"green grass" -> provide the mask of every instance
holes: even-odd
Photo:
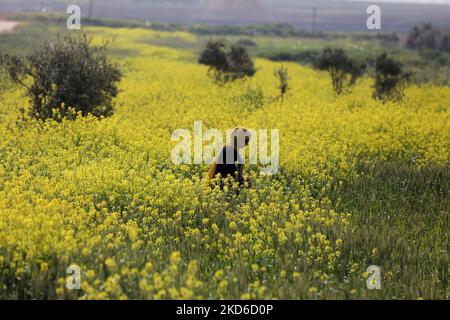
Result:
[[[352,258],[356,261],[366,261],[367,265],[381,265],[390,270],[396,270],[396,274],[382,284],[386,287],[383,293],[401,299],[406,291],[412,296],[449,297],[448,276],[449,262],[448,258],[449,246],[450,169],[448,167],[428,166],[419,169],[412,165],[401,163],[380,163],[371,167],[362,169],[363,175],[346,182],[338,193],[329,195],[333,199],[342,198],[338,208],[347,212],[358,212],[352,218],[353,231],[343,240],[346,245],[343,255]],[[426,288],[427,292],[412,292],[413,288]],[[372,254],[372,248],[377,248],[378,253]]]
[[[365,265],[381,265],[386,269],[396,271],[391,275],[387,275],[382,272],[383,279],[382,286],[386,289],[379,292],[375,290],[367,294],[374,298],[382,298],[386,296],[398,298],[421,296],[443,299],[450,299],[450,293],[448,285],[449,261],[449,191],[450,167],[430,166],[420,168],[406,163],[379,163],[369,167],[361,166],[359,175],[344,181],[344,185],[325,195],[333,201],[333,207],[343,212],[358,212],[352,215],[352,230],[345,235],[342,256],[349,260],[344,265],[364,261]],[[368,40],[354,41],[351,37],[330,41],[322,39],[265,37],[250,37],[258,46],[250,48],[253,55],[269,57],[277,52],[296,54],[300,52],[320,50],[326,46],[341,47],[349,51],[351,55],[363,59],[373,59],[383,51],[388,51],[392,56],[418,72],[427,81],[449,81],[449,64],[441,67],[423,60],[417,52],[404,49],[399,46],[385,47],[379,40]],[[1,53],[22,54],[30,51],[45,39],[50,39],[67,32],[64,26],[57,26],[44,21],[27,21],[14,33],[0,35],[0,43]],[[144,39],[141,41],[160,46],[199,52],[210,36],[199,36],[196,42],[182,41],[176,38],[164,39]],[[112,50],[109,54],[118,58],[134,54],[133,49],[128,50]],[[0,73],[0,93],[11,85]],[[249,37],[241,36],[225,36],[226,40],[232,43]],[[347,281],[356,281],[342,277],[342,286],[348,286]],[[422,288],[423,292],[417,292],[412,288]],[[347,273],[342,270],[339,274],[343,275]],[[361,286],[355,283],[355,287]]]
[[[251,55],[277,61],[293,61],[306,65],[312,65],[311,56],[327,47],[341,48],[347,51],[351,57],[367,62],[372,65],[378,56],[385,52],[395,59],[403,63],[408,71],[413,72],[413,81],[418,84],[431,83],[438,85],[450,85],[450,53],[439,53],[439,60],[435,54],[426,53],[422,54],[415,50],[406,49],[403,44],[406,35],[400,35],[398,42],[386,40],[386,35],[374,33],[320,33],[316,35],[297,29],[289,29],[281,36],[270,35],[270,32],[279,31],[280,27],[267,25],[258,33],[256,26],[234,27],[229,30],[230,34],[223,33],[223,28],[202,26],[187,26],[174,24],[154,23],[147,25],[143,21],[135,20],[95,19],[89,21],[84,21],[84,25],[115,27],[144,28],[165,31],[190,31],[197,37],[197,41],[191,42],[176,38],[142,39],[143,43],[147,43],[164,47],[190,51],[198,54],[209,40],[213,38],[224,39],[230,43],[235,43],[242,39],[251,39],[257,45],[249,48]],[[54,38],[58,34],[63,35],[69,32],[65,27],[65,17],[60,15],[43,15],[39,14],[29,15],[12,15],[10,18],[23,21],[22,25],[16,33],[0,35],[0,51],[12,54],[22,54],[30,50],[44,40]],[[133,52],[110,52],[112,56],[122,57]],[[249,31],[256,35],[248,35]],[[268,33],[261,36],[261,32]]]
[[[61,25],[51,24],[47,22],[35,21],[22,21],[15,31],[10,33],[0,34],[0,54],[23,55],[31,51],[44,41],[47,40],[56,39],[57,35],[63,36],[69,32],[65,27],[65,25]]]

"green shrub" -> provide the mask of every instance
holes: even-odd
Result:
[[[314,49],[303,49],[297,52],[295,51],[278,51],[270,52],[272,51],[262,52],[261,56],[272,61],[283,62],[290,61],[301,63],[299,64],[314,66],[317,58],[321,53],[321,51]]]
[[[333,88],[337,94],[342,94],[347,89],[351,88],[356,82],[358,78],[362,76],[365,70],[365,64],[356,61],[348,57],[344,50],[340,49],[325,48],[315,62],[316,68],[328,71],[331,76]]]
[[[236,43],[237,46],[250,47],[255,47],[257,46],[256,42],[252,41],[254,40],[246,39],[239,39]]]
[[[284,96],[288,91],[290,89],[288,81],[289,81],[289,77],[287,68],[285,67],[281,67],[277,69],[276,69],[274,73],[274,74],[277,78],[279,83],[278,86],[279,91],[280,89],[280,96]]]
[[[244,106],[247,111],[253,111],[257,109],[259,109],[263,107],[265,103],[265,98],[263,90],[259,87],[252,87],[254,86],[249,85],[241,97]]]
[[[210,67],[210,72],[218,83],[223,84],[227,82],[232,81],[246,77],[252,77],[256,72],[253,61],[251,58],[246,48],[238,46],[233,46],[229,49],[227,49],[225,43],[222,41],[209,41],[206,46],[206,47],[201,53],[199,59],[199,63]]]
[[[384,101],[391,100],[399,100],[403,97],[405,86],[411,75],[403,71],[403,67],[401,63],[392,59],[385,53],[377,58],[375,68],[375,90],[373,94],[374,98]]]
[[[420,26],[415,26],[410,32],[407,39],[406,46],[412,49],[431,49],[446,52],[450,52],[450,31],[433,27],[431,23],[425,23]]]
[[[93,47],[87,36],[79,37],[66,37],[55,42],[45,42],[37,49],[27,57],[3,55],[0,59],[0,64],[14,83],[18,84],[25,88],[30,101],[29,116],[42,120],[51,119],[59,120],[65,117],[74,117],[73,111],[84,116],[91,114],[97,117],[107,117],[113,114],[112,100],[118,93],[117,83],[121,78],[121,73],[116,67],[109,63],[105,52],[106,44],[99,47]]]

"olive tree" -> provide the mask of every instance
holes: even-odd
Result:
[[[355,60],[348,57],[344,50],[340,49],[325,48],[316,60],[315,63],[317,69],[329,71],[332,81],[332,85],[334,90],[337,94],[341,94],[345,92],[345,90],[351,88],[356,83],[357,79],[363,75],[365,70],[365,64],[358,62]]]
[[[224,42],[219,40],[220,41],[209,41],[199,57],[199,63],[210,67],[209,72],[213,76],[217,83],[222,84],[239,79],[253,76],[256,72],[253,60],[245,47],[235,45],[228,49]]]
[[[118,93],[117,84],[120,80],[122,75],[118,68],[109,62],[106,53],[106,44],[99,46],[91,46],[91,40],[86,36],[71,37],[69,36],[53,42],[45,42],[33,52],[25,57],[4,55],[0,57],[0,66],[13,82],[25,88],[30,101],[30,106],[27,112],[29,116],[42,120],[51,119],[59,120],[65,117],[76,117],[70,110],[83,116],[91,114],[97,117],[106,117],[113,114],[112,100]]]

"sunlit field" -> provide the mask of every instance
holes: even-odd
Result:
[[[19,120],[19,109],[28,103],[21,89],[2,79],[0,84],[0,299],[402,299],[448,299],[450,294],[448,285],[450,105],[450,87],[410,84],[401,102],[382,103],[372,99],[373,80],[366,76],[347,94],[338,96],[333,92],[329,75],[295,63],[283,63],[289,71],[291,89],[285,97],[280,98],[274,71],[282,64],[256,58],[256,77],[218,86],[208,75],[208,68],[198,64],[195,51],[163,46],[172,38],[195,44],[199,38],[184,32],[161,32],[139,29],[90,27],[83,30],[94,36],[94,44],[110,39],[109,52],[124,74],[118,97],[114,100],[115,114],[109,118],[80,117],[73,121],[38,123],[34,120]],[[204,128],[228,129],[239,126],[258,129],[278,129],[280,133],[280,170],[275,176],[261,176],[259,166],[245,166],[245,174],[253,177],[253,187],[240,191],[212,189],[206,183],[207,165],[174,165],[170,154],[176,142],[171,141],[172,131],[182,128],[193,130],[194,121],[202,121]],[[67,268],[73,263],[81,268],[81,290],[71,290],[66,287]],[[381,267],[381,290],[369,290],[366,283],[370,264]]]

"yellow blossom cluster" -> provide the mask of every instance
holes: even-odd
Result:
[[[283,98],[279,98],[272,72],[278,64],[260,59],[256,60],[258,71],[255,77],[218,87],[207,75],[207,68],[197,64],[194,54],[151,44],[152,39],[179,39],[196,42],[194,36],[184,33],[168,33],[136,29],[113,29],[93,27],[86,29],[95,35],[95,42],[113,38],[111,49],[125,76],[120,85],[121,92],[114,102],[116,113],[109,119],[78,118],[74,121],[37,123],[32,120],[16,123],[19,108],[27,103],[21,91],[16,88],[0,93],[0,298],[123,299],[219,299],[332,298],[366,297],[365,280],[361,274],[367,267],[352,259],[352,248],[345,246],[352,228],[351,219],[354,212],[342,212],[334,206],[340,201],[331,197],[347,178],[360,175],[360,166],[376,164],[381,161],[405,161],[419,167],[431,164],[448,165],[450,136],[450,89],[427,86],[409,88],[403,102],[382,104],[370,98],[371,90],[369,79],[360,83],[352,94],[336,97],[331,88],[327,75],[295,64],[288,64],[292,90]],[[260,176],[257,166],[246,166],[245,174],[253,177],[253,187],[239,192],[212,190],[205,184],[206,165],[174,165],[170,156],[172,148],[171,133],[178,128],[192,129],[196,120],[202,120],[205,127],[224,130],[238,126],[259,129],[280,129],[280,172],[272,177]],[[77,264],[81,271],[81,289],[72,291],[66,287],[66,267]],[[261,88],[266,99],[261,107],[248,108],[247,93],[250,88]],[[367,256],[378,256],[375,247]]]

